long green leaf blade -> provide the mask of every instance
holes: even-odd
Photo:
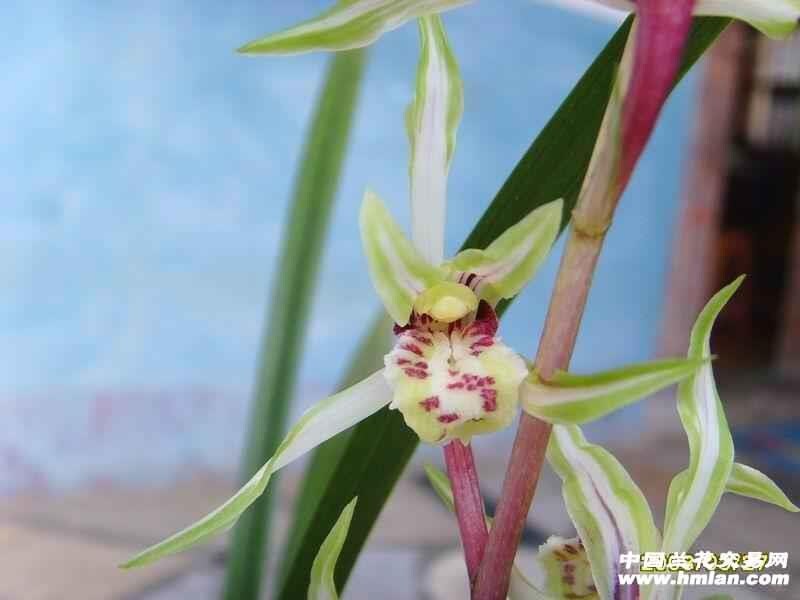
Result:
[[[297,516],[296,526],[291,533],[293,553],[288,561],[276,599],[293,600],[304,595],[308,587],[311,556],[329,531],[342,509],[353,496],[359,496],[359,510],[354,517],[348,538],[337,566],[337,585],[341,589],[382,508],[418,443],[418,438],[406,427],[397,411],[382,410],[356,427],[346,440],[333,440],[316,453],[306,475],[306,479],[318,494],[311,508],[303,499],[305,512]],[[504,231],[518,222],[533,210],[561,196],[565,201],[564,214],[569,215],[584,179],[630,27],[630,20],[617,32],[519,162],[461,248],[485,248]],[[728,19],[703,18],[696,21],[686,49],[684,65],[681,74],[685,74],[728,24]],[[358,359],[375,359],[374,355],[359,354]],[[500,315],[506,307],[502,302],[497,308]]]
[[[291,212],[288,217],[277,275],[273,285],[272,299],[266,319],[254,399],[242,467],[245,479],[256,472],[276,450],[286,429],[288,406],[293,394],[319,263],[349,139],[366,63],[366,52],[356,51],[332,57],[316,106],[297,173]],[[267,491],[246,514],[233,534],[226,577],[224,597],[230,600],[255,600],[259,595],[266,540],[269,536],[270,514],[273,501],[271,491]]]
[[[334,581],[334,570],[348,533],[353,514],[357,503],[357,498],[354,498],[345,508],[337,520],[328,536],[323,543],[312,564],[311,579],[307,599],[312,600],[338,600],[338,595]]]

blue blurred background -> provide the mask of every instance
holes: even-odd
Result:
[[[45,2],[6,5],[7,31],[0,40],[0,64],[6,80],[0,100],[0,122],[6,143],[0,147],[1,356],[0,363],[0,492],[41,487],[64,489],[95,481],[166,481],[188,467],[231,470],[238,460],[270,285],[297,160],[326,56],[250,59],[233,53],[239,44],[317,13],[327,2]],[[527,0],[506,0],[502,11],[488,1],[448,14],[445,19],[465,79],[466,105],[451,176],[447,248],[454,251],[493,197],[516,162],[614,31],[618,18],[598,18]],[[408,226],[407,145],[402,114],[411,96],[417,46],[415,27],[405,27],[375,44],[324,260],[295,407],[297,411],[331,391],[368,319],[378,308],[361,253],[356,214],[365,186],[378,190],[404,225]],[[668,255],[677,214],[681,169],[691,118],[691,76],[672,98],[625,199],[603,255],[574,361],[577,370],[607,367],[653,356],[663,308]],[[534,352],[559,257],[557,251],[505,318],[501,331],[510,344],[530,357]]]

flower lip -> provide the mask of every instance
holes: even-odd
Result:
[[[391,407],[401,411],[407,424],[427,443],[444,443],[457,438],[467,443],[473,435],[503,429],[513,420],[519,400],[519,387],[527,372],[524,361],[497,338],[498,319],[490,303],[481,300],[477,308],[452,324],[436,320],[428,314],[412,314],[409,326],[395,326],[397,340],[392,352],[385,357],[385,377],[395,392]]]

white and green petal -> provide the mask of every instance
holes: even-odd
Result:
[[[426,261],[405,236],[380,199],[371,191],[366,192],[362,205],[360,219],[362,241],[373,283],[389,314],[398,325],[405,325],[409,321],[414,304],[418,296],[427,289],[445,280],[444,272]]]
[[[800,17],[800,1],[796,0],[697,0],[695,5],[694,14],[698,16],[716,16],[727,17],[743,21],[748,23],[766,35],[780,39],[788,37],[796,28]],[[636,7],[635,3],[629,0],[595,0],[600,3],[620,10],[635,11]]]
[[[726,488],[728,492],[766,502],[784,509],[790,512],[800,512],[800,508],[792,502],[773,480],[758,470],[740,463],[734,463]]]
[[[665,552],[687,552],[710,520],[729,481],[734,459],[733,441],[717,391],[711,362],[707,362],[694,374],[680,384],[678,391],[678,411],[688,438],[690,453],[690,466],[672,480],[669,491],[665,524],[663,548]],[[701,360],[711,358],[710,335],[716,318],[743,281],[741,277],[715,295],[701,312],[692,330],[688,355],[690,359]]]
[[[318,16],[297,25],[246,44],[239,51],[244,53],[263,54],[296,54],[314,51],[339,51],[367,46],[379,38],[383,33],[396,29],[412,19],[438,13],[467,4],[472,0],[345,0],[337,3]]]
[[[619,557],[626,552],[640,553],[658,547],[660,537],[645,497],[619,462],[604,449],[587,441],[578,427],[557,425],[553,429],[547,453],[548,460],[563,481],[563,494],[568,511],[588,554],[597,591],[602,600],[618,599],[633,590],[618,587]]]
[[[590,563],[585,546],[579,538],[566,539],[559,536],[552,536],[541,546],[530,568],[524,572],[517,567],[517,575],[511,579],[509,593],[511,600],[567,599],[597,600],[599,596],[593,577]]]
[[[361,421],[391,402],[391,390],[387,385],[382,372],[378,372],[359,383],[316,404],[305,413],[291,429],[273,456],[237,493],[221,506],[198,521],[167,539],[143,551],[122,566],[126,568],[139,567],[192,547],[231,527],[239,517],[265,490],[273,473],[300,457],[320,444]]]
[[[451,278],[470,287],[478,296],[494,305],[500,300],[515,297],[534,275],[547,256],[560,230],[563,208],[563,200],[557,200],[537,208],[516,224],[508,229],[488,246],[485,250],[469,249],[461,252],[444,266],[449,269]]]
[[[417,72],[415,97],[408,109],[406,119],[411,148],[411,155],[409,168],[411,197],[412,237],[415,245],[425,259],[436,266],[444,260],[444,242],[448,172],[455,147],[456,133],[463,111],[463,86],[455,56],[451,50],[440,16],[430,16],[419,19],[421,54]]]
[[[522,384],[520,393],[523,410],[536,417],[551,423],[566,424],[583,424],[600,418],[655,393],[688,377],[707,361],[694,359],[668,359],[642,363],[591,375],[578,375],[559,371],[548,381],[541,380],[534,371]]]
[[[430,443],[445,443],[454,439],[467,443],[473,435],[495,431],[508,427],[516,415],[519,398],[519,385],[528,373],[525,362],[496,336],[497,318],[490,306],[483,302],[472,322],[454,327],[434,321],[425,315],[420,316],[406,329],[399,331],[394,349],[385,358],[385,374],[395,394],[390,406],[401,411],[407,424],[424,441]]]
[[[357,502],[357,498],[353,498],[343,510],[326,538],[323,542],[313,562],[310,575],[310,581],[307,596],[308,600],[335,600],[339,598],[334,579],[335,567],[347,537]]]

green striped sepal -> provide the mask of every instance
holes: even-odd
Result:
[[[163,541],[146,549],[121,566],[124,568],[139,567],[195,546],[232,527],[241,514],[264,492],[273,473],[337,434],[347,429],[389,404],[392,398],[392,393],[381,371],[353,386],[318,403],[308,410],[291,429],[273,456],[237,493],[221,506],[198,521]]]
[[[279,32],[248,43],[238,50],[243,53],[254,54],[296,54],[314,51],[337,51],[367,46],[379,38],[383,33],[396,29],[412,19],[441,12],[467,4],[472,0],[348,0],[339,2],[318,16]]]
[[[708,359],[669,359],[642,363],[591,375],[577,375],[559,371],[547,382],[540,379],[535,371],[523,382],[520,391],[521,403],[526,412],[547,422],[567,425],[572,424],[581,424],[595,420],[657,392],[690,376],[706,363]]]

